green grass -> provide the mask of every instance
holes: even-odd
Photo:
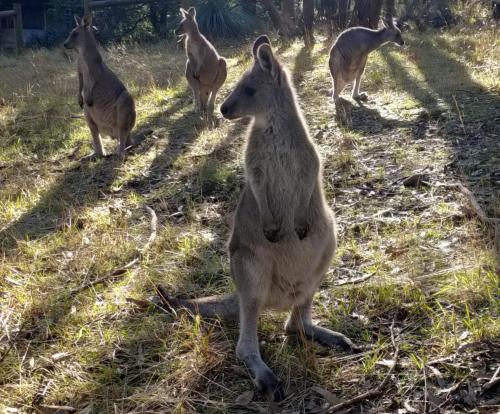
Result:
[[[90,151],[89,134],[77,103],[74,57],[58,49],[26,52],[19,58],[0,56],[0,321],[0,411],[29,412],[47,405],[69,405],[84,413],[118,412],[199,413],[268,411],[269,404],[256,394],[250,407],[235,406],[236,397],[253,387],[244,368],[235,358],[236,326],[158,312],[153,307],[141,308],[127,299],[148,300],[158,282],[179,295],[196,296],[232,291],[225,245],[243,181],[242,159],[244,124],[220,120],[217,128],[209,128],[191,111],[191,97],[183,77],[184,54],[173,45],[165,43],[146,47],[117,45],[104,51],[104,58],[126,83],[137,101],[138,128],[153,127],[154,133],[121,164],[112,158],[82,165],[76,160]],[[499,217],[500,74],[497,59],[500,49],[498,28],[407,35],[408,48],[386,47],[370,56],[362,87],[371,97],[362,107],[346,97],[344,119],[338,123],[329,95],[330,83],[325,45],[319,42],[309,51],[299,41],[275,45],[280,57],[292,74],[309,127],[323,159],[325,192],[338,217],[340,246],[329,273],[315,299],[315,317],[325,326],[342,331],[361,344],[373,344],[373,352],[352,356],[283,335],[283,314],[264,315],[259,332],[265,359],[284,381],[288,397],[276,412],[313,412],[325,402],[311,387],[320,386],[344,400],[381,382],[387,369],[380,364],[393,357],[389,328],[393,322],[401,345],[400,365],[383,398],[364,403],[364,411],[393,412],[407,403],[424,413],[424,389],[435,399],[427,400],[427,411],[436,401],[459,413],[470,409],[461,392],[484,382],[498,365],[500,332],[499,251],[498,229],[480,222],[471,212],[467,199],[451,183],[460,181],[470,189],[488,216]],[[149,237],[149,216],[144,206],[153,207],[159,219],[157,239],[139,263],[122,274],[72,295],[71,291],[128,263]],[[228,60],[229,76],[218,100],[219,104],[250,63],[250,45],[219,47]],[[430,175],[430,187],[405,188],[400,180],[422,170]],[[442,388],[428,369],[429,363],[440,370],[447,387],[463,381],[447,400],[436,393]],[[486,406],[493,396],[485,393],[473,403],[479,412],[496,412]],[[364,284],[336,286],[337,282],[372,274]],[[473,366],[478,357],[483,362],[481,373]],[[115,143],[107,139],[106,148],[114,150]]]

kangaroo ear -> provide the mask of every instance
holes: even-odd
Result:
[[[192,17],[195,18],[196,16],[196,11],[195,7],[191,6],[188,10],[188,14]]]
[[[92,14],[89,13],[83,17],[82,22],[83,26],[87,27],[92,25]]]
[[[253,45],[252,52],[254,59],[257,59],[257,51],[260,45],[265,44],[271,45],[268,36],[264,35],[261,35],[255,40]]]
[[[259,46],[257,52],[257,59],[259,64],[263,70],[267,72],[275,79],[279,81],[280,74],[281,72],[279,63],[274,56],[270,45],[265,43]]]
[[[82,24],[82,20],[79,16],[75,15],[74,14],[74,18],[77,26],[81,26]]]
[[[188,13],[185,9],[181,7],[179,10],[180,10],[182,17],[184,17],[185,18]]]

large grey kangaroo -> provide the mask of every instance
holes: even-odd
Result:
[[[68,49],[76,49],[78,53],[78,60],[77,64],[79,89],[78,90],[78,102],[84,111],[85,117],[93,139],[94,154],[84,158],[101,157],[105,155],[100,136],[100,132],[118,140],[118,155],[122,160],[125,156],[126,148],[135,143],[131,138],[131,132],[135,124],[136,116],[134,100],[124,85],[103,61],[98,49],[92,26],[92,15],[87,15],[82,18],[75,16],[76,26],[69,35],[63,45]]]
[[[231,120],[247,117],[252,119],[247,133],[245,162],[246,182],[236,212],[229,247],[231,273],[237,289],[232,295],[188,300],[166,297],[172,307],[183,307],[207,317],[240,318],[240,331],[236,354],[246,365],[259,389],[279,401],[284,395],[282,383],[261,358],[257,333],[258,316],[266,309],[292,310],[284,328],[289,332],[302,334],[328,346],[339,346],[346,349],[357,349],[350,339],[341,334],[312,324],[311,312],[313,297],[326,273],[336,248],[335,216],[328,206],[323,193],[320,161],[297,102],[296,94],[288,73],[275,57],[267,36],[260,36],[253,45],[254,64],[243,76],[221,107],[222,116]]]
[[[405,45],[402,37],[401,32],[394,24],[392,16],[387,16],[384,22],[384,26],[378,30],[374,30],[363,27],[353,27],[342,32],[337,38],[330,52],[329,65],[333,83],[333,98],[336,104],[339,100],[339,97],[346,84],[354,82],[352,93],[353,99],[367,100],[368,94],[359,92],[361,80],[369,54],[387,42],[393,42],[401,46]]]
[[[193,93],[195,108],[208,116],[213,114],[217,92],[221,88],[225,81],[227,76],[227,67],[225,59],[218,54],[214,46],[200,33],[196,19],[196,11],[194,7],[190,7],[188,11],[180,9],[183,18],[176,30],[175,34],[184,38],[184,44],[187,57],[185,76]]]

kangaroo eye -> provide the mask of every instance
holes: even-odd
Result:
[[[245,94],[249,96],[253,96],[255,94],[256,90],[256,89],[249,87],[245,87],[244,92]]]

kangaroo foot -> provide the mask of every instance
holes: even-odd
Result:
[[[364,92],[358,95],[353,95],[353,99],[361,101],[367,101],[368,99],[368,94]]]
[[[353,343],[351,339],[341,333],[330,330],[329,329],[314,325],[309,330],[311,331],[306,334],[312,339],[322,345],[330,347],[336,347],[357,353],[362,351],[363,349]]]
[[[103,153],[98,153],[94,152],[81,158],[80,159],[79,161],[83,163],[88,162],[94,161],[98,159],[99,158],[103,158],[107,156]]]

